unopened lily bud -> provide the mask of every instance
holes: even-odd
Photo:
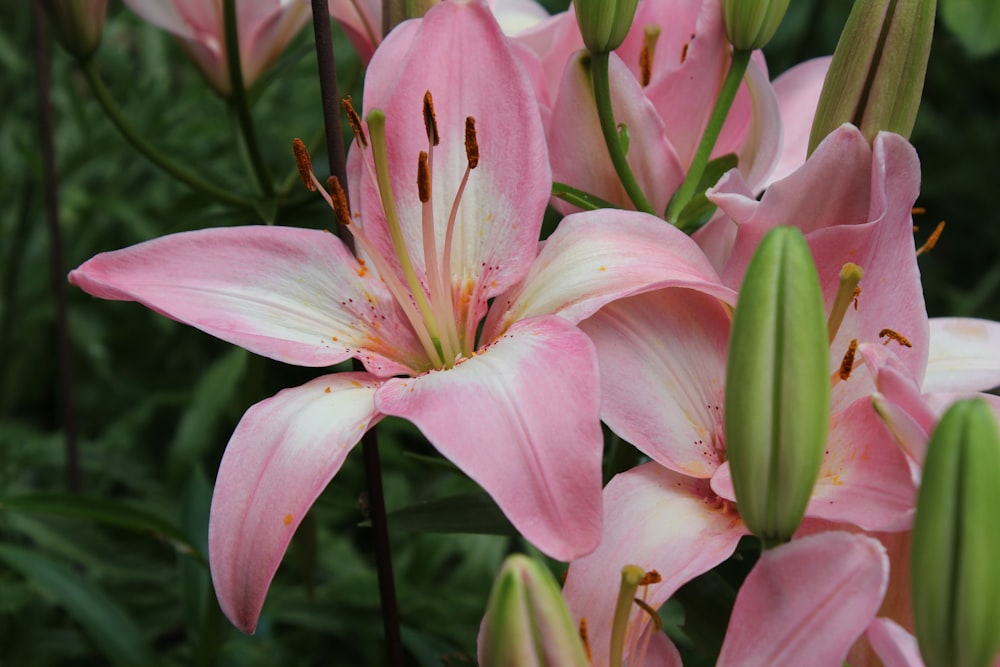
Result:
[[[851,123],[859,128],[871,144],[878,131],[890,131],[908,138],[912,130],[919,106],[931,43],[936,5],[936,0],[856,0],[839,41],[823,86],[809,141],[810,154],[825,136],[844,123]]]
[[[1000,645],[1000,570],[997,566],[1000,542],[1000,434],[995,416],[985,399],[978,398],[958,401],[942,417],[930,440],[925,459],[912,536],[911,577],[915,629],[924,663],[929,667],[986,667],[994,664]]]
[[[778,226],[765,236],[747,268],[734,314],[727,363],[724,423],[727,453],[739,512],[749,530],[759,537],[767,549],[789,540],[801,521],[819,473],[829,426],[830,400],[828,340],[823,301],[818,276],[809,249],[799,229]]]
[[[632,24],[638,0],[577,0],[574,4],[578,23],[585,45],[590,52],[597,54],[609,53],[622,44]]]
[[[539,563],[523,555],[516,554],[507,558],[495,580],[478,638],[478,654],[480,667],[541,667],[545,665],[563,665],[567,667],[589,667],[590,663],[584,651],[582,642],[557,584],[549,571]]]
[[[55,37],[66,50],[77,58],[85,59],[94,53],[100,44],[106,17],[107,0],[42,0],[42,5],[53,28]]]
[[[724,23],[728,40],[736,50],[752,50],[761,48],[768,43],[775,33],[787,10],[790,0],[723,0]]]

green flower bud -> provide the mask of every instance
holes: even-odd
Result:
[[[94,53],[100,44],[106,17],[107,0],[42,0],[42,6],[50,20],[56,38],[67,51],[78,58],[85,59]]]
[[[724,425],[727,451],[738,508],[747,528],[762,540],[766,549],[789,540],[801,521],[820,470],[829,426],[830,396],[829,349],[823,299],[815,266],[809,249],[799,229],[778,226],[765,236],[748,266],[734,314],[727,363]]]
[[[958,401],[942,417],[931,438],[925,458],[912,535],[911,568],[914,623],[921,653],[927,667],[986,667],[994,664],[1000,645],[1000,568],[996,565],[1000,550],[1000,433],[993,411],[985,400],[978,398]]]
[[[590,52],[597,54],[608,53],[619,47],[624,40],[632,24],[638,0],[577,0],[574,4],[578,23],[585,45]]]
[[[723,14],[727,38],[736,50],[752,50],[761,48],[768,43],[776,31],[787,10],[790,0],[723,0]]]
[[[482,667],[540,667],[544,665],[564,665],[568,667],[589,667],[590,664],[559,587],[549,571],[542,565],[523,555],[516,554],[507,558],[495,580],[479,635],[479,662]]]
[[[935,16],[936,0],[856,0],[834,54],[830,69],[824,82],[809,141],[809,154],[831,132],[841,124],[849,122],[860,128],[870,143],[879,131],[890,131],[909,138],[918,111],[930,49]]]

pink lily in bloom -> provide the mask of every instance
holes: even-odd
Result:
[[[329,0],[329,10],[332,17],[338,22],[355,49],[363,64],[367,64],[384,37],[382,22],[382,0]],[[549,16],[548,12],[539,4],[533,0],[488,0],[488,4],[505,34],[514,35],[533,26]],[[307,0],[299,0],[307,4]]]
[[[774,185],[757,202],[736,169],[722,180],[712,196],[722,212],[738,223],[737,239],[723,266],[722,283],[735,289],[757,241],[775,224],[794,224],[803,229],[816,263],[830,324],[832,381],[831,423],[825,459],[805,516],[874,531],[907,530],[912,518],[915,487],[910,467],[890,432],[870,407],[875,384],[869,371],[850,356],[858,343],[892,344],[909,376],[922,377],[928,353],[928,331],[912,234],[911,209],[919,187],[919,168],[913,147],[896,135],[881,134],[871,149],[858,130],[845,125],[825,140],[805,165]],[[649,587],[647,603],[655,609],[686,582],[729,558],[746,530],[738,514],[726,460],[722,413],[726,360],[731,314],[718,298],[693,290],[664,289],[613,302],[580,324],[596,344],[601,367],[602,418],[610,428],[655,461],[615,477],[604,490],[605,533],[598,550],[570,565],[565,592],[576,619],[587,617],[596,664],[607,658],[609,621],[616,593],[610,583],[626,563],[662,573],[662,582]],[[858,271],[842,271],[849,262],[864,271],[859,284],[849,278]]]
[[[184,49],[198,66],[214,90],[226,98],[232,93],[225,51],[225,35],[222,0],[125,0],[126,4],[144,19],[173,34]],[[299,0],[240,0],[236,4],[240,57],[244,85],[248,87],[273,63],[310,17],[309,5]]]
[[[646,0],[639,2],[633,24],[623,44],[611,54],[610,79],[613,104],[618,122],[627,126],[631,137],[627,157],[633,172],[654,209],[662,212],[688,169],[723,81],[730,55],[719,0]],[[515,41],[534,50],[541,63],[544,81],[536,86],[543,108],[551,108],[548,137],[552,157],[554,179],[599,196],[623,208],[634,208],[618,181],[600,129],[589,69],[581,60],[583,43],[572,9],[517,35]],[[798,65],[770,83],[762,53],[756,52],[712,156],[734,153],[739,157],[739,167],[756,190],[786,175],[805,160],[808,136],[829,58],[821,58]]]
[[[516,527],[546,554],[568,560],[593,550],[601,534],[601,446],[597,360],[591,341],[574,324],[615,298],[663,286],[690,285],[729,294],[689,237],[640,213],[598,212],[566,219],[540,249],[537,237],[551,187],[541,118],[515,56],[485,4],[450,2],[435,7],[422,20],[404,23],[387,38],[373,58],[364,87],[368,126],[359,125],[348,164],[356,213],[349,214],[342,196],[332,201],[342,222],[348,223],[360,252],[356,258],[331,232],[276,227],[240,227],[180,233],[95,257],[70,274],[70,281],[101,298],[134,301],[256,353],[291,364],[321,367],[359,358],[368,371],[327,374],[251,407],[235,430],[220,465],[211,512],[209,543],[213,580],[224,612],[244,632],[254,629],[269,584],[296,527],[363,433],[386,414],[414,422],[440,452],[487,490]]]

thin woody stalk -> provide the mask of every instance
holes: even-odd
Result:
[[[366,432],[361,441],[368,488],[368,500],[376,551],[376,564],[388,664],[392,667],[400,667],[404,664],[399,615],[393,576],[391,547],[389,539],[376,430],[374,426]],[[340,127],[340,109],[327,0],[312,0],[313,23],[328,155],[331,174],[341,183],[346,197],[348,190],[344,147]],[[353,238],[338,224],[339,235],[353,251]],[[354,359],[354,370],[363,370],[361,363]]]

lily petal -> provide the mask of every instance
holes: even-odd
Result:
[[[930,350],[927,369],[923,384],[923,392],[962,392],[985,391],[1000,385],[1000,323],[972,318],[931,318],[930,323]]]
[[[235,626],[247,633],[253,633],[269,586],[292,535],[319,494],[337,472],[349,452],[369,427],[379,419],[373,399],[379,380],[365,373],[343,373],[323,376],[297,388],[287,389],[249,409],[235,429],[221,461],[212,502],[209,529],[209,553],[213,582],[222,609]]]
[[[437,258],[443,257],[448,218],[468,163],[466,148],[466,117],[475,119],[480,163],[471,173],[459,206],[450,263],[459,285],[473,282],[483,303],[522,278],[534,258],[542,219],[551,191],[551,176],[541,116],[529,78],[485,2],[454,3],[440,3],[422,19],[409,39],[407,54],[388,67],[370,68],[365,81],[364,112],[377,108],[385,111],[388,166],[402,233],[418,276],[425,272],[422,208],[415,176],[420,151],[429,151],[423,109],[425,92],[431,92],[441,144],[433,148],[431,197],[433,202]],[[362,183],[360,202],[361,226],[386,258],[396,258],[375,181],[367,169],[351,176]],[[394,31],[382,42],[396,52]]]
[[[454,368],[410,378],[389,380],[376,394],[376,405],[382,413],[402,417],[417,425],[434,446],[487,491],[521,533],[547,555],[569,561],[593,550],[600,536],[602,434],[599,422],[599,392],[596,354],[587,335],[560,317],[546,317],[517,322],[504,336]]]
[[[629,564],[661,573],[662,582],[648,586],[643,595],[644,602],[654,609],[663,604],[680,586],[724,561],[733,553],[741,536],[748,533],[736,514],[712,493],[706,482],[675,473],[655,463],[648,463],[614,477],[604,491],[604,532],[599,547],[588,556],[572,563],[565,582],[564,594],[575,619],[586,618],[595,666],[608,664],[611,626],[622,568]],[[630,624],[630,635],[644,632],[648,619],[646,612],[635,607]]]
[[[865,629],[877,611],[886,589],[889,573],[889,560],[881,543],[869,537],[840,532],[827,532],[802,538],[763,553],[739,590],[718,662],[719,667],[770,667],[774,665],[839,665],[856,639]]]
[[[524,282],[494,302],[485,325],[484,336],[495,335],[519,319],[541,315],[558,314],[574,322],[582,320],[615,299],[663,287],[687,287],[709,293],[728,303],[735,303],[735,292],[722,284],[713,268],[690,237],[656,217],[632,211],[616,211],[604,209],[567,216],[544,244],[536,262]]]
[[[789,69],[774,80],[773,87],[778,100],[784,137],[780,158],[764,186],[769,185],[788,176],[805,162],[807,155],[808,141],[823,82],[830,65],[832,57],[821,57],[805,61]]]
[[[166,316],[261,355],[290,364],[317,367],[333,365],[353,356],[361,358],[369,370],[386,376],[410,371],[403,359],[421,358],[421,348],[397,305],[380,280],[370,272],[364,271],[342,242],[329,232],[285,227],[258,226],[207,229],[165,236],[117,251],[99,254],[69,274],[70,282],[99,298],[136,301]]]
[[[916,638],[893,620],[888,618],[876,618],[871,623],[866,632],[866,637],[880,660],[885,667],[924,667]]]
[[[602,419],[615,433],[664,466],[693,477],[709,478],[724,459],[722,412],[730,315],[716,298],[687,289],[663,289],[617,301],[606,306],[580,325],[596,344],[601,370],[602,400]]]

